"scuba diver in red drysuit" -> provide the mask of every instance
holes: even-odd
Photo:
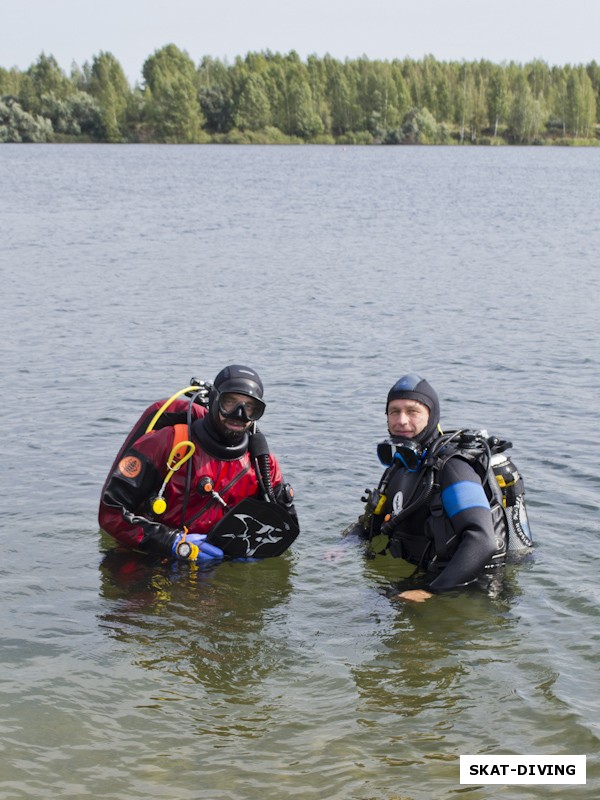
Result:
[[[119,454],[103,488],[99,512],[99,526],[123,545],[150,553],[197,561],[224,557],[223,546],[235,537],[229,532],[223,540],[211,537],[241,501],[256,497],[257,501],[232,521],[244,530],[244,550],[233,554],[260,557],[279,554],[297,536],[298,528],[291,487],[283,482],[280,467],[275,457],[269,453],[265,438],[254,425],[264,414],[263,385],[256,371],[244,366],[232,365],[220,370],[208,393],[208,409],[189,399],[186,424],[169,424],[128,440]],[[274,536],[274,530],[281,533],[277,525],[261,523],[263,510],[270,518],[282,519],[285,535]],[[251,523],[260,536],[249,541],[248,528]]]

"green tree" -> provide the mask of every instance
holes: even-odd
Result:
[[[51,121],[54,132],[58,134],[65,134],[71,136],[87,135],[99,140],[103,139],[104,129],[102,122],[100,107],[92,97],[84,92],[78,91],[64,99],[60,99],[53,93],[42,96],[42,115]]]
[[[447,68],[438,74],[436,85],[437,111],[436,118],[444,122],[449,122],[452,118],[452,75],[450,69]]]
[[[489,123],[488,109],[486,95],[486,81],[482,69],[482,65],[478,64],[474,71],[474,78],[472,86],[471,115],[469,122],[470,126],[471,141],[476,142],[481,135],[483,129],[487,127]]]
[[[525,70],[532,93],[532,96],[542,102],[548,97],[551,84],[551,73],[547,64],[540,59],[536,59],[531,63],[525,66]]]
[[[286,133],[304,138],[309,139],[323,132],[323,123],[321,118],[315,110],[312,93],[306,70],[303,66],[297,65],[289,69],[287,92],[289,115],[288,129]]]
[[[474,94],[473,87],[474,85],[471,70],[471,66],[463,61],[460,71],[460,85],[457,94],[457,100],[455,108],[455,121],[459,124],[460,132],[460,143],[464,141],[466,132],[473,114],[473,100]]]
[[[51,121],[39,115],[33,115],[23,109],[14,97],[0,100],[0,143],[41,142],[51,141],[53,136]]]
[[[586,70],[590,79],[593,88],[595,99],[597,116],[595,121],[599,121],[600,107],[600,65],[594,60],[586,66]]]
[[[235,108],[231,72],[221,61],[208,57],[203,57],[197,71],[197,78],[199,89],[199,98],[200,106],[205,122],[205,128],[211,132],[222,133],[230,131],[235,125]]]
[[[89,93],[97,102],[99,106],[104,139],[109,142],[115,142],[122,141],[127,135],[127,113],[131,97],[131,90],[120,63],[111,53],[101,52],[93,60],[90,71],[89,80]]]
[[[307,66],[308,80],[311,91],[313,107],[320,120],[323,134],[331,134],[331,118],[330,109],[326,95],[327,76],[323,60],[312,55],[307,58]]]
[[[404,117],[401,128],[401,142],[404,144],[441,144],[448,140],[447,133],[445,127],[437,123],[434,117],[428,109],[421,109],[413,108]]]
[[[235,71],[237,104],[242,102],[243,88],[247,80],[248,70],[254,71],[261,80],[260,88],[263,95],[261,102],[268,101],[269,125],[276,127],[281,131],[286,130],[289,116],[287,101],[286,63],[283,57],[266,52],[247,56],[245,63],[240,63]]]
[[[566,116],[565,121],[566,129],[576,137],[590,137],[595,127],[596,111],[596,104],[595,95],[591,81],[587,73],[583,67],[579,67],[571,72],[568,78],[566,86]]]
[[[271,123],[271,111],[264,81],[260,75],[249,73],[243,82],[237,107],[236,126],[241,130],[247,130],[258,131],[263,129]]]
[[[544,107],[541,100],[533,97],[532,91],[524,71],[518,74],[516,85],[513,90],[513,98],[509,115],[509,126],[511,137],[515,142],[524,143],[531,143],[537,140],[547,117]]]
[[[339,61],[326,57],[327,69],[327,94],[329,103],[331,120],[331,132],[336,136],[342,135],[353,130],[353,111],[354,105],[351,84],[346,76],[346,72],[343,66]]]
[[[8,70],[0,67],[0,97],[9,95],[10,96],[17,97],[20,92],[20,88],[24,75],[15,68]]]
[[[322,73],[315,72],[313,61],[310,68],[303,64],[296,52],[292,51],[285,57],[268,52],[255,57],[251,60],[247,58],[246,65],[257,71],[263,80],[264,91],[269,103],[271,124],[287,135],[301,137],[307,139],[324,131],[323,118],[327,116],[327,111],[323,106],[323,100],[320,96],[320,89],[316,88],[317,101],[313,95],[313,86],[318,87],[322,84]]]
[[[436,119],[439,113],[438,90],[439,83],[438,76],[441,70],[441,66],[432,55],[426,55],[420,64],[421,82],[421,101],[422,107],[427,108]]]
[[[74,86],[58,64],[56,60],[52,55],[48,56],[42,53],[35,64],[26,71],[29,81],[22,84],[19,99],[24,108],[31,113],[36,114],[42,113],[43,96],[52,96],[59,100],[63,100],[75,91]]]
[[[399,117],[402,119],[411,107],[411,99],[407,84],[403,74],[403,69],[401,61],[394,61],[391,65],[391,78],[395,88],[396,104],[395,104]]]
[[[189,143],[201,141],[201,128],[203,121],[198,98],[196,69],[189,55],[172,44],[157,51],[144,62],[142,73],[145,81],[145,115],[149,128],[150,136],[156,141],[168,143]]]
[[[357,69],[354,74],[357,85],[356,96],[356,102],[360,109],[360,115],[357,123],[359,129],[368,131],[378,138],[382,138],[389,129],[398,127],[401,118],[398,108],[398,101],[396,85],[392,77],[392,72],[389,64],[379,61],[372,62],[363,58],[358,61],[356,65]]]
[[[499,67],[493,69],[489,79],[487,90],[487,100],[489,121],[493,126],[493,136],[497,137],[500,123],[505,121],[509,105],[509,95],[508,82],[506,72],[503,68]]]

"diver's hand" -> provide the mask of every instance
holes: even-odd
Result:
[[[338,544],[331,547],[325,552],[323,558],[327,561],[331,563],[336,564],[340,562],[344,557],[346,553],[347,548],[345,547],[345,543],[341,544]]]
[[[185,560],[198,561],[221,559],[224,557],[224,552],[219,548],[206,542],[206,534],[187,534],[185,537],[183,533],[178,532],[175,537],[172,548],[173,555]]]
[[[390,599],[398,599],[411,601],[416,602],[424,602],[429,598],[433,597],[433,594],[425,590],[419,589],[415,589],[411,590],[407,590],[395,595]]]

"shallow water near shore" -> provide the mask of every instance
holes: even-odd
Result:
[[[596,149],[78,146],[0,146],[3,308],[0,343],[3,369],[0,433],[4,449],[0,625],[3,724],[0,799],[61,797],[88,798],[410,800],[560,798],[596,798],[600,791],[599,590],[595,553],[599,530],[598,452],[600,225],[597,218],[600,154]],[[268,406],[261,427],[295,489],[302,530],[294,547],[279,559],[198,568],[154,562],[120,551],[97,529],[98,494],[117,448],[145,406],[184,387],[192,376],[211,380],[224,363],[250,363],[264,379]],[[410,574],[407,566],[388,557],[370,559],[340,532],[361,512],[360,495],[380,477],[374,445],[385,435],[384,398],[394,380],[409,370],[425,375],[440,392],[443,426],[484,428],[515,443],[511,455],[523,474],[536,551],[521,563],[509,565],[488,594],[473,588],[409,606],[389,601],[388,587]],[[587,754],[587,786],[459,785],[459,754]]]

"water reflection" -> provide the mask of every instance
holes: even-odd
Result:
[[[160,670],[189,683],[200,684],[207,690],[236,693],[239,702],[239,689],[246,691],[259,683],[268,674],[277,658],[276,649],[264,632],[264,625],[282,612],[290,594],[293,557],[287,556],[255,562],[224,562],[216,565],[198,566],[182,562],[169,562],[117,548],[106,550],[100,566],[100,595],[104,601],[98,623],[108,635],[129,649],[134,664],[149,670]]]
[[[377,759],[382,769],[399,768],[410,781],[418,772],[430,790],[430,797],[437,796],[432,787],[437,783],[447,786],[456,783],[458,754],[470,752],[501,752],[506,745],[505,733],[517,721],[535,712],[535,704],[531,698],[532,681],[553,684],[557,679],[557,671],[530,664],[533,671],[528,673],[524,664],[515,666],[515,654],[522,651],[527,627],[518,613],[522,591],[519,584],[520,566],[508,564],[479,585],[437,596],[421,604],[389,600],[387,595],[413,582],[414,567],[400,560],[380,556],[362,559],[365,580],[375,587],[391,611],[380,628],[380,635],[372,657],[352,666],[351,673],[358,693],[357,720],[367,738],[378,740]]]
[[[403,716],[417,716],[429,707],[442,707],[449,709],[464,702],[463,679],[469,675],[473,666],[486,661],[502,659],[502,651],[518,643],[518,636],[515,632],[516,619],[511,613],[511,608],[520,591],[514,573],[507,569],[490,578],[487,595],[478,587],[437,596],[420,605],[398,601],[393,603],[397,613],[388,630],[380,639],[380,648],[375,657],[354,669],[354,676],[367,708],[383,709],[392,707]],[[382,594],[397,593],[413,581],[409,575],[389,585],[389,564],[381,570],[377,559],[365,561],[365,575],[368,580],[377,584]]]

